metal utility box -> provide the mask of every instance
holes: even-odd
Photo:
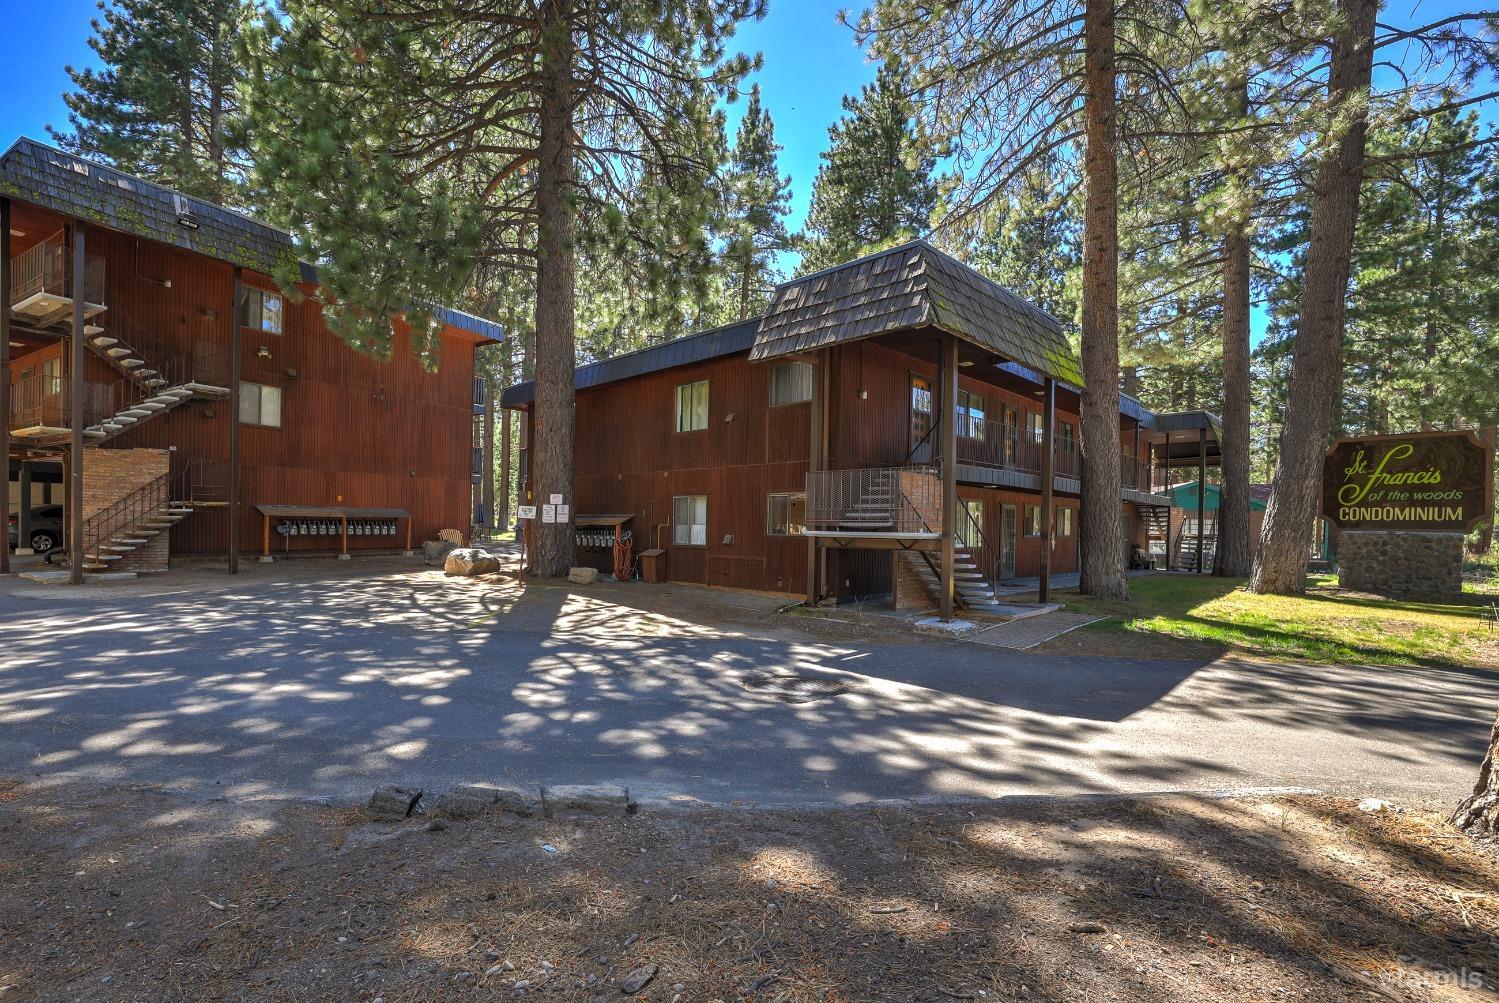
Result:
[[[639,555],[639,565],[641,580],[647,583],[658,584],[666,582],[666,550],[658,548],[652,548],[642,551]]]

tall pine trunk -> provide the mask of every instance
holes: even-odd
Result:
[[[1258,593],[1293,594],[1303,592],[1321,481],[1321,472],[1341,377],[1341,349],[1348,281],[1365,152],[1367,125],[1367,97],[1372,75],[1375,22],[1378,0],[1342,0],[1342,29],[1333,42],[1329,74],[1329,122],[1343,123],[1344,132],[1336,138],[1318,170],[1313,196],[1310,238],[1286,410],[1273,486],[1249,588]]]
[[[1483,761],[1472,793],[1459,804],[1451,819],[1452,824],[1474,836],[1499,836],[1499,718],[1496,718],[1491,734],[1487,753]]]
[[[1081,356],[1083,374],[1082,415],[1081,592],[1107,598],[1128,599],[1125,567],[1119,422],[1117,151],[1115,25],[1115,0],[1088,0],[1085,13],[1085,172],[1086,194],[1084,233]],[[1046,513],[1046,525],[1052,524],[1052,513]]]
[[[546,505],[554,494],[572,506],[574,486],[574,247],[575,209],[573,202],[575,168],[572,123],[574,45],[570,25],[570,0],[546,0],[543,9],[543,44],[537,181],[538,259],[536,306],[536,375],[534,453],[530,461],[534,475],[536,504]],[[573,533],[571,523],[547,523],[534,521],[532,569],[543,578],[566,575],[573,558]]]
[[[1249,492],[1250,470],[1250,286],[1251,250],[1246,221],[1235,221],[1225,240],[1222,273],[1223,314],[1222,323],[1222,353],[1224,386],[1221,483],[1219,495],[1218,539],[1213,568],[1214,575],[1239,578],[1248,576],[1252,567],[1251,524]],[[1248,109],[1247,82],[1237,81],[1234,97],[1236,113],[1242,117]]]

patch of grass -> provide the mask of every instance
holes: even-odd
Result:
[[[1086,628],[1092,637],[1115,652],[1121,650],[1119,634],[1141,634],[1182,639],[1215,648],[1263,657],[1330,664],[1373,664],[1480,667],[1499,667],[1499,630],[1492,631],[1485,617],[1487,597],[1474,593],[1445,603],[1395,600],[1337,589],[1334,576],[1314,576],[1304,596],[1255,595],[1242,589],[1243,581],[1191,575],[1158,575],[1130,579],[1131,599],[1128,603],[1109,602],[1074,594],[1063,597],[1069,610],[1105,615],[1110,618]]]

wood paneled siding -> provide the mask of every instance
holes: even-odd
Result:
[[[242,551],[259,551],[263,526],[253,506],[260,503],[400,507],[412,512],[414,540],[428,539],[444,528],[466,529],[469,522],[474,342],[445,331],[437,373],[423,371],[404,333],[395,338],[393,357],[384,362],[355,351],[326,329],[314,300],[286,301],[283,334],[272,335],[245,328],[242,337],[243,380],[283,388],[281,428],[241,426]],[[134,331],[176,353],[221,354],[226,379],[231,332],[232,269],[226,263],[92,227],[88,233],[88,252],[107,257],[107,311],[96,320],[110,333],[116,324],[128,340]],[[192,458],[226,461],[231,415],[228,401],[196,401],[149,420],[110,441],[118,447],[174,447],[178,462]],[[173,552],[223,553],[227,544],[227,511],[199,511],[173,529]],[[404,546],[404,527],[399,539],[351,536],[350,548],[385,549]],[[86,378],[102,387],[119,375],[93,357]],[[246,286],[276,289],[267,276],[245,273]]]
[[[806,540],[767,534],[767,506],[770,493],[804,491],[810,443],[810,404],[769,405],[772,362],[750,363],[744,353],[580,391],[577,396],[576,513],[634,514],[637,551],[659,544],[668,550],[668,576],[674,581],[797,594],[805,592]],[[914,373],[936,379],[936,365],[888,347],[862,342],[831,348],[830,462],[839,468],[903,464],[910,450],[910,375]],[[828,580],[839,594],[865,594],[889,590],[891,557],[887,551],[833,552],[828,555]],[[673,496],[708,496],[708,543],[700,547],[675,545],[670,530]],[[675,432],[675,387],[702,380],[709,381],[709,421],[705,431]],[[1014,408],[1022,425],[1027,411],[1039,410],[1039,399],[962,376],[961,387],[982,395],[996,420],[1002,403]],[[1021,505],[1038,503],[1040,495],[963,485],[960,496],[987,499],[985,534],[997,541],[1002,499]],[[1034,575],[1039,569],[1040,540],[1019,540],[1017,574]],[[1076,569],[1076,536],[1058,541],[1055,570]],[[1059,497],[1058,502],[1075,508],[1077,499]]]

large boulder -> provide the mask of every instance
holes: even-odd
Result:
[[[596,568],[590,567],[570,567],[568,578],[571,583],[580,584],[592,584],[598,581],[599,576],[599,572]]]
[[[447,575],[468,577],[499,572],[502,568],[501,560],[483,550],[475,548],[459,548],[447,554],[444,565],[444,570]]]
[[[454,544],[444,540],[424,541],[422,545],[424,564],[433,565],[443,562],[449,553],[456,549]]]

